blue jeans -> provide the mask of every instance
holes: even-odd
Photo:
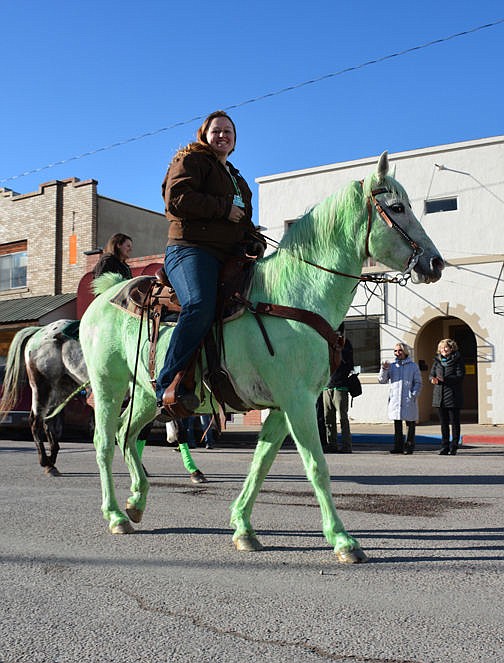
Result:
[[[204,415],[200,415],[199,417],[203,433],[205,433],[204,438],[205,444],[214,444],[214,439],[213,430],[210,425],[211,419],[211,415],[206,414]],[[184,420],[187,424],[187,431],[188,443],[190,447],[195,447],[196,443],[194,431],[194,417],[190,417]]]
[[[167,276],[174,288],[182,308],[179,319],[171,337],[164,364],[157,378],[156,391],[157,400],[160,401],[165,390],[173,381],[177,373],[187,366],[199,345],[211,327],[214,320],[217,294],[218,277],[221,265],[220,261],[203,249],[197,247],[167,246],[164,265]]]

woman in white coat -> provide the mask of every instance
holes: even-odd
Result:
[[[409,356],[410,352],[409,347],[404,343],[397,343],[394,348],[395,360],[391,363],[384,361],[381,367],[378,380],[382,384],[390,383],[390,388],[388,404],[388,417],[394,421],[394,445],[389,453],[399,453],[412,454],[415,446],[415,429],[418,416],[418,406],[417,399],[422,387],[422,381],[419,367]],[[403,432],[403,420],[407,425],[407,434],[405,442]]]

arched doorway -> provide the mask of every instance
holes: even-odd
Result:
[[[477,345],[476,338],[472,330],[465,322],[458,318],[450,316],[434,318],[421,329],[417,336],[415,344],[415,358],[421,369],[423,382],[423,388],[419,398],[419,421],[425,423],[431,421],[437,421],[437,412],[432,407],[432,386],[429,381],[429,373],[439,340],[450,337],[456,341],[465,363],[466,375],[463,382],[464,402],[464,407],[461,413],[461,420],[466,423],[478,423],[478,386],[477,363]]]

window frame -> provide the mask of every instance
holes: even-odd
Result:
[[[344,320],[345,335],[351,343],[353,348],[355,366],[360,366],[360,373],[374,374],[379,372],[381,360],[381,327],[382,319],[380,315],[372,315],[368,316],[355,316],[349,317]]]
[[[4,262],[3,269],[0,269],[0,274],[4,272],[8,273],[8,278],[9,284],[5,283],[5,288],[0,279],[0,292],[7,292],[22,289],[27,287],[27,239],[14,242],[0,244],[0,264]],[[18,259],[24,260],[24,265],[15,264]],[[17,283],[16,280],[22,280],[22,283]],[[7,262],[7,267],[4,266]]]
[[[427,199],[424,200],[424,215],[439,213],[449,212],[454,211],[458,211],[458,196],[451,196],[449,197]],[[443,203],[447,207],[443,209]],[[453,202],[454,206],[450,206]]]

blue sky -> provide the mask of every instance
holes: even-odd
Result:
[[[162,212],[160,184],[175,149],[193,139],[200,122],[187,120],[349,68],[504,18],[504,8],[498,0],[446,2],[426,0],[421,3],[324,0],[298,4],[279,0],[174,3],[163,0],[88,0],[84,3],[33,0],[3,1],[0,49],[2,72],[0,186],[22,193],[36,190],[41,182],[72,177],[97,179],[99,194]],[[229,111],[238,127],[237,148],[231,159],[256,191],[255,177],[377,155],[385,149],[394,152],[503,134],[504,23],[248,104]],[[165,128],[154,135],[77,159],[71,158]],[[15,179],[7,179],[58,161],[66,163]]]

